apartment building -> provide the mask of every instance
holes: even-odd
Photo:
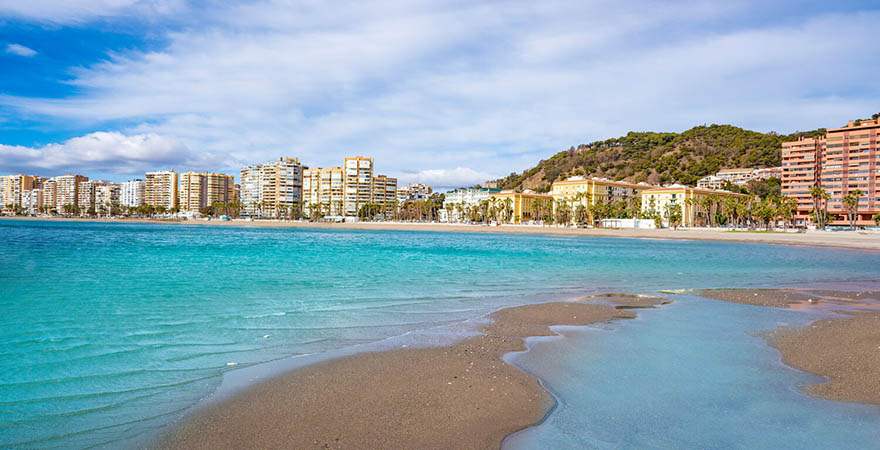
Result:
[[[802,138],[797,141],[783,143],[781,151],[782,166],[781,189],[784,196],[795,198],[797,203],[795,215],[793,219],[796,226],[805,226],[812,221],[811,214],[813,207],[813,201],[810,189],[818,184],[821,165],[820,159],[825,145],[824,139]]]
[[[97,185],[95,191],[95,205],[97,213],[103,215],[109,215],[115,206],[120,205],[121,195],[121,188],[120,184],[109,182],[102,182]]]
[[[681,209],[681,227],[708,226],[711,222],[710,218],[720,212],[724,200],[729,197],[748,198],[748,195],[724,191],[695,188],[679,185],[670,186],[648,189],[641,192],[641,210],[643,214],[658,213],[666,226],[669,226],[669,217],[672,206],[677,204]],[[704,207],[701,201],[706,198],[712,199],[708,208]],[[692,203],[687,199],[697,199],[698,201]]]
[[[207,180],[205,174],[196,172],[185,172],[180,175],[180,182],[178,190],[179,197],[178,200],[178,209],[183,212],[198,212],[207,206]]]
[[[480,206],[483,201],[488,201],[490,196],[501,192],[501,189],[495,188],[459,188],[445,194],[443,208],[447,211],[448,217],[454,220],[462,220],[460,211],[476,206]],[[458,205],[461,205],[460,209]]]
[[[55,180],[50,178],[42,182],[42,188],[43,192],[42,197],[42,207],[50,211],[53,210],[57,210],[56,206],[57,202],[57,184]]]
[[[397,198],[398,202],[415,201],[424,200],[430,197],[433,191],[431,187],[423,184],[409,184],[397,190]]]
[[[144,194],[144,204],[155,207],[163,207],[168,211],[178,208],[178,174],[172,170],[166,171],[159,171],[149,172],[145,174]]]
[[[729,182],[734,185],[739,186],[744,186],[750,181],[758,179],[767,179],[771,177],[781,178],[782,172],[782,167],[771,167],[773,168],[749,169],[745,169],[741,168],[721,170],[715,174],[704,177],[699,180],[697,184],[697,188],[708,189],[721,189]]]
[[[837,216],[837,220],[832,220],[831,224],[847,224],[843,198],[853,191],[859,190],[863,193],[859,200],[857,225],[872,225],[872,215],[880,213],[880,191],[876,182],[880,176],[880,158],[878,158],[878,131],[880,131],[880,119],[850,121],[846,127],[827,129],[826,143],[822,151],[820,178],[820,184],[830,196],[828,203],[828,213]]]
[[[79,182],[77,189],[77,205],[80,210],[80,214],[84,215],[89,214],[94,214],[97,210],[95,206],[95,195],[98,184],[103,183],[100,181],[94,180]]]
[[[281,217],[291,208],[303,201],[303,174],[304,168],[296,158],[280,158],[276,161],[247,166],[241,170],[241,201],[244,205],[243,214],[250,217]]]
[[[372,201],[373,183],[373,159],[359,156],[344,159],[344,200],[343,207],[345,216],[357,216],[358,212],[362,206]]]
[[[206,192],[206,206],[218,203],[224,204],[233,203],[237,201],[236,193],[235,189],[234,176],[212,172],[204,174],[207,187]]]
[[[88,177],[80,175],[66,175],[62,176],[54,177],[50,180],[54,182],[54,204],[50,206],[61,212],[65,205],[69,205],[78,206],[79,198],[78,192],[80,183],[88,181]],[[44,192],[44,201],[46,196]]]
[[[35,188],[35,176],[19,174],[17,175],[11,175],[0,177],[0,204],[0,208],[4,208],[8,206],[20,206],[22,203],[22,194],[26,191],[31,190]]]
[[[234,177],[229,175],[214,173],[185,172],[180,175],[179,198],[178,203],[180,211],[197,212],[210,205],[218,203],[225,204],[234,202]]]
[[[22,193],[21,204],[22,207],[27,214],[34,215],[40,212],[41,208],[43,205],[43,196],[42,189],[36,188],[35,189],[27,190]]]
[[[394,208],[397,204],[397,179],[395,178],[384,175],[378,175],[373,178],[372,195],[371,193],[372,200],[370,201],[374,204],[382,205],[384,212],[389,212],[394,210]]]
[[[329,168],[316,168],[304,170],[303,181],[303,197],[304,211],[310,211],[311,205],[320,205],[323,211],[329,216],[344,216],[343,206],[344,202],[344,183],[345,179],[343,167],[331,167]]]
[[[843,198],[857,189],[862,192],[859,202],[857,225],[865,226],[873,224],[872,217],[880,212],[880,191],[877,184],[880,167],[878,159],[878,132],[880,128],[880,119],[850,121],[845,127],[828,129],[824,138],[799,140],[782,144],[782,156],[783,166],[782,191],[784,195],[795,198],[798,204],[795,222],[801,225],[812,223],[811,213],[814,201],[808,190],[813,186],[821,186],[830,197],[827,201],[828,212],[833,218],[828,222],[833,225],[848,225]]]
[[[138,207],[144,205],[145,191],[145,180],[138,179],[125,182],[120,185],[120,205],[128,207]]]

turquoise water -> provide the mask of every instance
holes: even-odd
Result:
[[[816,281],[863,282],[877,279],[880,256],[862,252],[729,243],[418,232],[305,230],[127,224],[0,221],[0,447],[37,448],[133,447],[141,444],[217,388],[227,371],[296,355],[320,353],[476,317],[500,307],[542,299],[566,298],[593,292],[620,291],[648,294],[663,289],[794,285]],[[723,369],[772,373],[778,385],[798,395],[791,387],[802,382],[803,374],[779,367],[773,352],[755,340],[750,348],[763,357],[755,367],[745,363]],[[713,302],[682,302],[655,314],[696,314],[707,303],[725,314],[705,314],[708,334],[716,333],[711,323],[726,323],[726,308],[737,306]],[[741,318],[735,333],[772,327],[772,309]],[[627,328],[642,324],[662,342],[676,337],[677,330],[662,328],[663,320],[627,321]],[[797,403],[808,414],[823,412],[837,403]],[[645,434],[667,432],[659,423],[646,422]],[[710,365],[700,369],[709,374],[723,366]],[[664,365],[650,369],[662,380]],[[628,336],[631,330],[606,335]],[[561,436],[572,430],[562,424]]]

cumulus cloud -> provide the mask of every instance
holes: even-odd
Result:
[[[439,186],[470,185],[529,166],[568,146],[640,130],[677,131],[702,123],[728,123],[764,131],[790,131],[827,126],[875,109],[880,94],[867,74],[880,70],[880,53],[859,51],[853,42],[871,42],[880,12],[819,13],[789,21],[758,21],[796,3],[688,1],[574,2],[556,1],[466,2],[395,1],[322,3],[256,0],[244,3],[215,5],[192,16],[201,20],[164,35],[167,45],[147,51],[128,50],[108,54],[105,60],[71,69],[75,94],[64,98],[0,97],[0,105],[29,116],[74,123],[86,130],[123,122],[125,134],[174,136],[191,148],[206,149],[223,156],[226,170],[283,156],[297,156],[310,166],[340,165],[343,157],[358,154],[375,157],[377,171],[409,181],[430,180]],[[164,2],[105,1],[114,15]],[[70,2],[78,8],[71,16],[87,17],[93,2]],[[32,10],[20,14],[52,16]]]
[[[144,134],[127,136],[117,132],[96,132],[87,135],[70,139],[65,142],[38,147],[0,145],[0,166],[11,172],[35,173],[41,175],[55,175],[68,172],[85,173],[91,171],[120,174],[140,174],[161,168],[208,170],[224,163],[212,154],[197,154],[184,145],[179,139],[155,134]]]
[[[468,186],[473,186],[498,177],[497,173],[495,175],[468,168],[458,167],[453,169],[428,169],[410,173],[406,173],[400,177],[399,184],[418,183],[427,184],[439,190]]]

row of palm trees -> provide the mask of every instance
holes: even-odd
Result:
[[[683,207],[688,206],[704,219],[703,224],[709,226],[733,225],[738,226],[754,226],[763,225],[769,227],[781,221],[786,226],[793,221],[797,204],[793,198],[774,196],[759,200],[749,197],[722,196],[714,194],[690,198],[680,203],[668,203],[664,212],[658,211],[653,204],[643,212],[641,198],[607,200],[599,197],[593,202],[590,193],[579,193],[574,196],[552,200],[548,199],[531,199],[531,211],[524,211],[518,220],[530,220],[552,225],[586,224],[595,225],[601,224],[603,219],[652,219],[659,228],[665,219],[671,228],[682,224]],[[493,197],[478,204],[455,203],[446,206],[455,219],[462,222],[514,222],[512,200]]]
[[[812,199],[813,207],[811,213],[812,219],[819,229],[824,229],[830,220],[834,220],[835,216],[828,214],[828,204],[831,196],[825,189],[820,186],[813,186],[809,190]],[[847,222],[849,222],[850,228],[855,229],[859,216],[860,200],[866,194],[858,188],[847,193],[842,199],[842,203]],[[876,225],[880,225],[880,214],[876,214],[871,218]]]

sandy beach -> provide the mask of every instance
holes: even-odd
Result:
[[[550,325],[582,325],[615,319],[635,317],[635,312],[620,308],[628,305],[645,307],[662,303],[664,299],[615,296],[506,308],[490,314],[491,322],[481,328],[482,335],[466,339],[448,347],[414,348],[363,354],[305,367],[261,384],[186,419],[158,444],[158,448],[175,449],[322,448],[359,448],[481,449],[499,448],[505,436],[541,421],[553,406],[553,400],[536,379],[502,360],[504,354],[525,349],[524,337],[553,335]]]
[[[459,224],[383,222],[363,222],[343,223],[258,220],[254,221],[238,220],[225,221],[215,220],[185,220],[181,221],[146,219],[79,219],[28,217],[2,217],[9,220],[58,221],[70,220],[80,222],[115,223],[151,223],[193,226],[226,226],[311,229],[365,230],[426,231],[480,233],[526,234],[657,239],[696,240],[815,246],[856,249],[876,252],[880,250],[880,232],[838,231],[776,232],[751,232],[708,229],[595,229],[532,225],[504,225],[498,226]]]
[[[828,382],[804,386],[803,390],[810,395],[831,400],[875,404],[880,405],[880,392],[877,382],[880,377],[880,304],[880,292],[872,291],[854,292],[827,290],[813,290],[806,292],[778,289],[729,289],[702,291],[700,295],[718,300],[760,306],[792,308],[801,305],[820,305],[845,309],[841,317],[820,320],[803,327],[785,327],[765,333],[768,343],[778,349],[785,364],[803,371],[828,378]],[[858,311],[852,307],[872,309]]]

